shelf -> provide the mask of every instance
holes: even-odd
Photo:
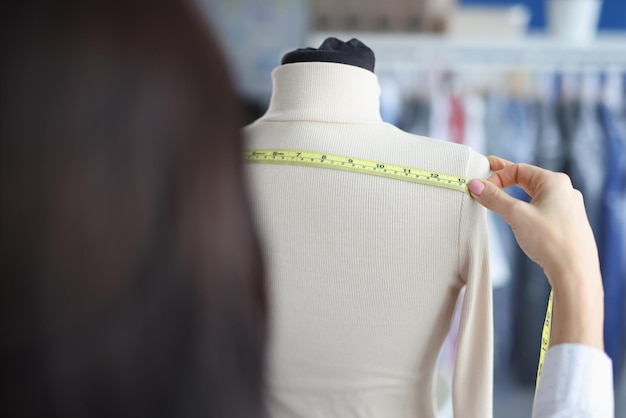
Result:
[[[507,69],[524,68],[554,70],[578,70],[592,68],[602,70],[626,71],[626,33],[610,33],[600,34],[592,43],[580,45],[559,41],[543,35],[530,35],[521,39],[486,39],[456,38],[410,34],[389,34],[358,32],[323,33],[319,32],[310,34],[307,45],[317,46],[328,36],[334,36],[344,40],[356,37],[375,51],[378,69],[394,68],[400,65],[416,69],[439,67],[452,69],[463,68],[492,69]]]

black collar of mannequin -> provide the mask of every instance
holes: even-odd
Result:
[[[328,37],[319,48],[305,48],[292,51],[283,56],[281,64],[297,63],[302,62],[326,62],[346,64],[358,67],[374,72],[375,59],[374,52],[359,40],[354,38],[346,42],[333,37]]]

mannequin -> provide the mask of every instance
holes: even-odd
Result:
[[[492,380],[493,342],[491,285],[488,272],[486,211],[466,194],[452,190],[355,173],[309,167],[250,164],[246,168],[255,219],[260,233],[267,267],[270,310],[270,338],[268,362],[268,408],[272,417],[312,416],[322,417],[435,417],[433,385],[438,354],[450,325],[454,306],[461,287],[466,286],[459,333],[452,389],[454,417],[484,418],[492,416]],[[488,176],[488,159],[464,146],[409,134],[381,120],[379,105],[380,88],[375,73],[373,52],[359,41],[342,42],[331,37],[318,49],[297,50],[286,55],[281,66],[274,70],[272,98],[267,113],[245,129],[247,149],[278,148],[317,151],[410,166],[472,178]]]
[[[373,73],[375,64],[375,56],[373,51],[359,40],[354,38],[347,42],[343,42],[338,39],[333,37],[329,37],[323,42],[319,48],[306,48],[300,49],[287,53],[281,61],[282,65],[301,62],[325,62],[340,63],[360,67]]]

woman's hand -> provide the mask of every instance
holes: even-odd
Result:
[[[469,187],[475,200],[497,213],[510,225],[519,245],[529,258],[541,265],[554,291],[554,300],[551,345],[568,342],[586,344],[603,350],[603,291],[596,243],[586,213],[581,193],[573,188],[568,175],[553,172],[527,164],[515,164],[491,155],[489,159],[494,174],[487,180],[471,180]],[[501,189],[514,185],[524,189],[532,198],[530,203],[513,198]]]

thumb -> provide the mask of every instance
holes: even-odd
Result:
[[[477,179],[474,179],[469,182],[468,187],[474,199],[485,207],[499,214],[507,223],[511,224],[510,216],[514,207],[523,203],[509,195],[501,189],[489,181]]]

